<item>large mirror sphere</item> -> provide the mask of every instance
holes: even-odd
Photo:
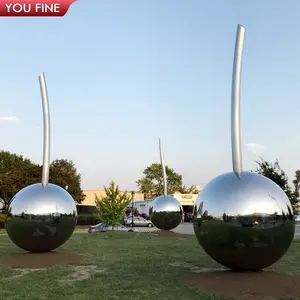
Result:
[[[208,255],[216,261],[226,267],[237,271],[263,269],[277,262],[286,252],[290,246],[294,236],[295,224],[293,212],[290,201],[282,189],[275,183],[267,177],[251,172],[243,172],[240,179],[233,173],[227,173],[217,177],[208,183],[200,193],[196,201],[194,211],[194,228],[195,234],[200,244]]]
[[[69,193],[64,189],[59,186],[52,184],[48,184],[45,188],[40,184],[33,184],[19,191],[12,199],[9,204],[7,211],[7,217],[5,223],[7,233],[11,240],[19,247],[30,252],[47,252],[57,248],[65,243],[72,234],[75,228],[77,220],[77,210],[75,202]]]
[[[172,196],[168,195],[169,196],[161,196],[157,198],[153,201],[149,210],[149,214],[151,221],[158,229],[165,230],[170,230],[175,228],[181,223],[183,215],[183,211],[182,207],[180,203],[177,199]]]

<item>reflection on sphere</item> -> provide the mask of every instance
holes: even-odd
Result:
[[[5,226],[10,239],[18,246],[23,249],[30,252],[45,252],[50,251],[64,244],[72,234],[75,228],[77,220],[77,212],[76,205],[72,197],[65,189],[53,184],[48,184],[45,188],[40,184],[33,184],[23,189],[16,194],[9,204]]]
[[[5,208],[5,204],[4,200],[0,198],[0,212],[4,210]]]
[[[286,252],[290,246],[294,236],[295,225],[292,207],[288,197],[278,185],[268,178],[252,172],[243,172],[240,180],[234,173],[228,173],[218,176],[206,185],[197,198],[194,210],[194,229],[196,237],[206,253],[219,263],[233,270],[257,270],[265,268],[277,262]]]
[[[158,228],[162,230],[170,230],[175,228],[181,223],[183,214],[183,210],[181,204],[177,199],[172,196],[168,195],[169,196],[161,196],[157,198],[153,201],[149,210],[149,215],[152,223]]]

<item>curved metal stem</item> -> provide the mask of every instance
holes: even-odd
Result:
[[[164,195],[166,198],[167,194],[167,180],[166,169],[164,164],[163,149],[162,142],[160,138],[159,141],[159,145],[160,157],[162,169],[163,177],[163,181]]]
[[[232,80],[231,103],[231,135],[232,153],[232,157],[233,171],[240,179],[243,168],[242,165],[241,137],[240,126],[240,101],[241,79],[242,61],[245,30],[243,26],[238,25],[236,39],[234,56],[233,69]]]
[[[44,73],[42,73],[39,77],[40,88],[42,101],[43,115],[43,159],[42,180],[42,187],[46,187],[49,181],[50,158],[50,120],[49,105],[47,89],[45,77]]]

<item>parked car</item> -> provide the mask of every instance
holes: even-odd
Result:
[[[135,227],[154,227],[153,223],[149,220],[144,219],[146,218],[140,217],[133,217],[133,220],[132,217],[128,217],[130,218],[126,218],[125,223],[126,226]]]
[[[88,228],[88,231],[89,233],[94,232],[106,232],[107,230],[107,225],[104,223],[98,223],[100,224],[93,225]]]
[[[136,232],[139,231],[135,228],[129,228],[121,224],[118,224],[116,227],[112,228],[112,226],[108,226],[107,224],[103,223],[99,223],[99,224],[92,226],[91,225],[88,229],[88,233],[96,232],[100,232],[115,231]]]

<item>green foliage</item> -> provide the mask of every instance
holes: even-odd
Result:
[[[4,200],[6,204],[19,190],[20,190],[28,185],[40,182],[41,178],[41,169],[39,165],[35,164],[30,160],[25,158],[21,155],[14,154],[7,151],[0,151],[0,198]]]
[[[154,163],[149,166],[143,172],[144,176],[136,182],[139,187],[141,192],[144,193],[146,199],[155,197],[159,196],[163,194],[163,182],[162,167],[160,163]],[[167,166],[164,167],[166,168],[167,180],[168,194],[172,194],[178,191],[182,188],[182,176],[177,173],[172,169]]]
[[[182,217],[179,212],[167,212],[163,211],[161,212],[157,212],[152,215],[151,220],[153,223],[154,224],[160,224],[156,226],[163,230],[170,230],[178,226],[178,224],[180,224],[182,220]]]
[[[294,190],[289,186],[288,182],[288,178],[286,174],[281,168],[277,159],[276,159],[275,163],[271,163],[266,161],[262,158],[260,156],[260,160],[255,162],[259,165],[255,171],[262,175],[266,176],[267,177],[273,181],[282,188],[283,191],[285,192],[289,199],[291,203],[294,210],[295,210],[298,202],[299,193],[300,171],[296,171],[295,178],[293,182],[295,188]]]
[[[121,193],[118,186],[112,181],[109,186],[104,188],[106,195],[105,197],[98,197],[95,193],[95,202],[98,213],[98,217],[101,221],[114,228],[121,220],[128,205],[131,201],[131,197],[127,192]]]
[[[299,200],[299,196],[300,180],[300,170],[296,170],[295,172],[295,176],[293,181],[294,189],[294,194],[297,200],[298,198]]]
[[[42,166],[34,163],[30,160],[25,158],[21,155],[14,154],[7,151],[0,151],[0,198],[4,200],[6,205],[14,195],[22,189],[29,185],[41,182]],[[64,159],[53,161],[50,166],[50,176],[49,181],[54,184],[56,184],[64,188],[68,185],[68,191],[77,203],[81,203],[84,199],[85,195],[81,189],[81,175],[77,173],[77,171],[72,161]]]
[[[54,184],[58,185],[64,188],[68,187],[68,191],[72,196],[76,203],[80,203],[86,198],[81,188],[81,174],[78,173],[73,162],[71,160],[63,159],[57,159],[52,162],[50,166],[50,172],[49,181]]]
[[[183,187],[180,187],[177,191],[183,194],[199,194],[200,190],[194,185],[190,186],[191,187],[188,187],[184,185],[181,186]]]

